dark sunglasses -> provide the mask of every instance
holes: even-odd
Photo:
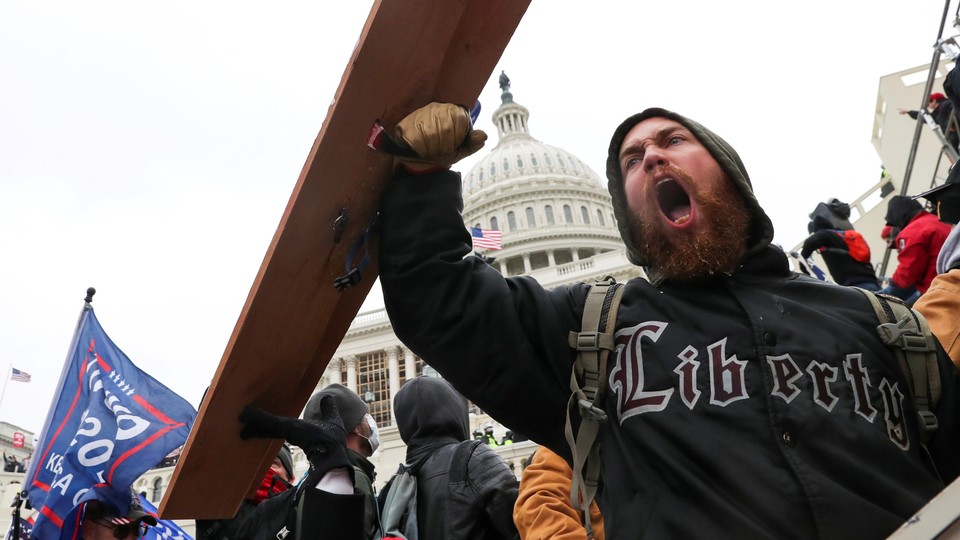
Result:
[[[112,529],[112,534],[115,538],[123,540],[132,534],[134,538],[138,539],[143,538],[146,534],[148,526],[145,522],[141,521],[134,523],[130,523],[118,525],[107,522],[95,521],[94,523],[103,527]]]

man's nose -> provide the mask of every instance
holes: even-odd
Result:
[[[643,167],[646,172],[653,172],[657,167],[662,167],[668,164],[668,161],[664,153],[658,148],[654,147],[650,147],[645,152],[643,160]]]

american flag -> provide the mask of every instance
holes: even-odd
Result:
[[[483,229],[476,227],[471,228],[472,242],[474,249],[490,249],[497,250],[502,249],[501,240],[501,231],[493,229]]]
[[[12,368],[11,380],[23,382],[31,382],[31,375],[23,371],[19,370],[15,368]]]

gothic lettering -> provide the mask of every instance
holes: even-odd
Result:
[[[802,377],[802,373],[794,361],[789,354],[777,356],[767,356],[767,361],[774,379],[774,386],[771,393],[789,403],[800,394],[800,390],[795,383],[798,379]]]
[[[892,384],[885,378],[881,380],[879,388],[884,405],[885,414],[884,414],[888,435],[893,443],[904,450],[909,450],[909,440],[904,419],[903,401],[904,395],[899,389],[897,383]]]
[[[664,410],[674,390],[673,388],[661,391],[644,391],[644,370],[641,346],[641,339],[645,338],[654,343],[658,340],[668,323],[652,321],[621,330],[615,334],[617,361],[608,382],[618,398],[618,417],[621,424],[628,417],[647,412]]]
[[[838,373],[838,369],[816,361],[812,361],[807,366],[806,371],[813,381],[813,401],[828,411],[832,411],[838,399],[831,390],[829,384],[836,381]]]
[[[697,388],[697,381],[696,376],[701,362],[694,360],[699,353],[691,346],[687,346],[678,356],[681,362],[674,371],[680,378],[680,396],[683,401],[691,411],[699,399],[702,392]]]
[[[748,397],[746,390],[744,368],[747,362],[737,359],[736,355],[727,358],[725,353],[726,338],[707,347],[710,364],[711,395],[710,404],[725,406],[731,403]]]

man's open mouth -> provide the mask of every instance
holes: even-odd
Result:
[[[678,182],[671,178],[664,178],[657,183],[655,188],[658,203],[661,211],[666,217],[677,225],[681,225],[689,221],[691,214],[691,204],[689,196],[682,186]]]

